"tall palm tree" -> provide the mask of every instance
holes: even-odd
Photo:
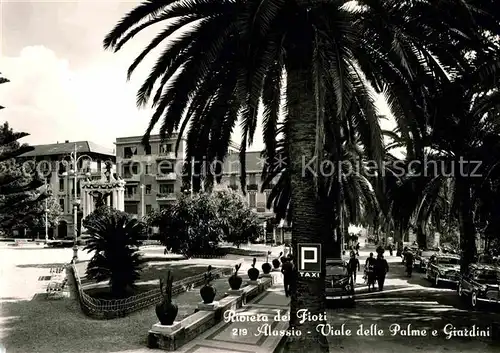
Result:
[[[150,0],[143,3],[127,14],[104,39],[104,47],[118,50],[139,32],[154,24],[163,23],[164,27],[132,64],[128,72],[129,76],[151,51],[163,43],[164,49],[137,95],[137,102],[140,107],[151,101],[155,110],[143,140],[147,143],[152,130],[161,120],[160,135],[166,136],[178,129],[181,137],[187,131],[187,158],[197,161],[224,160],[232,132],[239,117],[242,121],[241,182],[245,188],[245,150],[252,143],[257,124],[259,102],[263,103],[266,111],[263,123],[267,153],[272,157],[276,146],[275,138],[283,80],[286,92],[285,130],[290,141],[289,164],[293,229],[292,242],[319,243],[330,234],[327,225],[332,213],[319,196],[322,190],[318,171],[323,155],[323,139],[328,133],[337,138],[334,146],[339,147],[339,127],[346,124],[345,115],[354,100],[360,106],[370,102],[358,101],[357,91],[367,90],[367,79],[379,91],[385,89],[393,107],[397,107],[396,118],[407,134],[418,138],[420,126],[416,119],[410,124],[403,119],[426,94],[423,83],[446,80],[446,68],[460,65],[461,51],[472,48],[480,50],[483,42],[478,35],[474,17],[487,17],[460,1],[396,1],[359,0],[354,8],[348,0],[290,1],[213,0],[161,1]],[[300,277],[297,284],[302,306],[315,315],[324,311],[324,280]],[[300,336],[288,349],[292,351],[328,351],[326,338],[315,332],[316,323],[305,322],[302,328],[315,334]],[[366,138],[376,129],[377,116],[360,114],[355,125],[349,127],[352,133],[363,131]],[[382,153],[379,140],[365,144],[372,159],[380,160]],[[318,158],[314,172],[304,171],[303,163]],[[334,115],[324,114],[327,103]],[[457,13],[466,14],[467,18],[458,20]]]

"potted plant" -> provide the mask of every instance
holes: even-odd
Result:
[[[266,262],[262,265],[262,269],[264,274],[268,274],[270,273],[272,268],[268,261],[268,258],[271,253],[271,251],[268,251],[266,258]]]
[[[173,276],[170,270],[168,270],[165,279],[160,279],[160,289],[162,296],[162,302],[156,305],[156,314],[161,324],[171,326],[173,324],[178,313],[178,306],[172,302],[172,294]]]
[[[280,258],[282,257],[283,253],[284,252],[280,252],[279,256],[277,257],[279,258],[275,258],[272,262],[274,269],[279,269],[280,265],[281,265]]]
[[[228,281],[231,289],[234,290],[239,290],[242,284],[242,280],[243,281],[242,277],[238,276],[238,272],[241,267],[241,264],[237,265],[235,265],[235,271],[233,275],[229,277]]]
[[[211,282],[213,279],[213,274],[211,273],[212,267],[210,264],[207,269],[207,272],[204,274],[205,284],[200,290],[200,294],[202,298],[204,304],[209,304],[213,303],[214,300],[216,295],[216,290],[213,286],[212,288]]]
[[[260,272],[256,267],[255,269],[256,259],[255,257],[253,260],[252,266],[248,271],[247,273],[249,278],[251,281],[255,281],[258,279]]]

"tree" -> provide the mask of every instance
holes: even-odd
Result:
[[[17,225],[14,227],[28,229],[29,233],[34,237],[38,235],[41,229],[45,228],[46,217],[45,216],[47,212],[47,222],[48,228],[53,228],[57,226],[60,218],[63,213],[58,201],[53,197],[49,191],[46,198],[34,204],[24,204],[24,207],[16,209],[16,214],[5,214],[4,217],[9,216],[13,218],[11,221]],[[33,193],[33,197],[38,198],[42,197],[44,191],[38,191]]]
[[[0,76],[0,84],[6,83],[10,82],[7,78]],[[0,110],[3,109],[4,109],[4,107],[0,105]],[[1,72],[0,74],[1,76]]]
[[[87,229],[88,228],[100,222],[102,218],[110,218],[116,216],[118,216],[122,214],[122,212],[114,208],[104,205],[105,206],[98,207],[91,213],[85,218],[82,221],[82,226]]]
[[[145,224],[137,220],[132,218],[125,212],[117,211],[110,214],[103,212],[99,212],[93,216],[91,222],[87,222],[86,227],[90,236],[83,250],[95,253],[89,262],[86,270],[86,274],[88,278],[96,280],[97,282],[109,279],[110,288],[112,295],[116,298],[122,298],[126,297],[129,290],[135,287],[135,282],[139,279],[141,267],[143,263],[139,252],[140,238],[144,236],[146,229]]]
[[[481,49],[485,40],[478,34],[476,22],[496,26],[496,22],[483,20],[489,14],[473,10],[471,5],[456,1],[357,1],[358,8],[348,7],[349,1],[224,1],[197,0],[185,1],[157,1],[149,0],[139,5],[125,16],[105,38],[104,47],[118,50],[139,32],[153,24],[167,23],[162,30],[136,59],[128,70],[128,77],[150,52],[183,28],[182,35],[168,42],[137,96],[137,104],[144,107],[151,99],[155,111],[142,141],[147,145],[152,130],[161,119],[160,133],[163,138],[178,129],[181,137],[188,128],[186,158],[195,162],[224,160],[228,150],[231,134],[238,119],[242,118],[241,169],[241,186],[246,187],[245,152],[248,144],[252,143],[257,124],[259,101],[264,105],[263,127],[267,154],[272,161],[275,157],[277,124],[280,113],[282,82],[286,81],[285,133],[289,142],[290,207],[293,226],[292,243],[320,243],[331,236],[332,205],[321,198],[324,190],[318,177],[323,156],[325,138],[329,137],[331,151],[338,150],[342,135],[351,138],[359,134],[371,159],[381,162],[382,144],[378,132],[378,121],[369,92],[368,81],[379,92],[385,90],[398,123],[409,139],[413,139],[418,152],[422,125],[426,121],[411,113],[429,96],[424,83],[448,80],[446,69],[462,64],[462,53],[470,48]],[[324,272],[319,279],[299,277],[297,284],[298,297],[292,297],[292,305],[308,309],[313,316],[324,312]],[[292,339],[286,349],[292,351],[327,352],[327,340],[315,330],[317,322],[305,322],[302,331],[313,333]],[[352,105],[359,110],[354,124],[349,124],[344,117]],[[194,164],[193,189],[199,191],[201,166]],[[313,168],[304,172],[303,163],[316,159]],[[215,173],[208,172],[209,178],[221,171],[216,168]],[[462,19],[459,14],[475,14]]]
[[[210,255],[214,253],[225,234],[218,217],[219,206],[218,201],[214,195],[210,193],[203,193],[192,196],[188,195],[181,195],[175,203],[169,204],[164,208],[149,215],[148,220],[149,225],[159,228],[160,234],[160,242],[173,252],[182,254],[188,257],[195,255]]]
[[[19,162],[16,157],[33,149],[34,148],[25,144],[21,145],[17,140],[30,134],[24,133],[16,133],[9,126],[6,121],[0,128],[0,229],[7,234],[11,234],[12,230],[26,226],[35,226],[41,215],[45,209],[44,200],[49,195],[43,190],[38,190],[43,184],[34,168],[27,167]]]
[[[251,210],[247,203],[243,200],[241,196],[235,192],[225,191],[217,191],[212,194],[216,199],[218,205],[217,218],[224,233],[224,240],[233,244],[239,247],[242,244],[247,243],[258,238],[261,234],[262,226],[256,213]]]

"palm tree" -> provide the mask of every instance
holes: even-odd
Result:
[[[6,83],[10,82],[7,78],[0,76],[0,84]],[[3,109],[4,109],[4,107],[0,105],[0,110]],[[0,74],[1,76],[1,72]]]
[[[142,107],[150,101],[155,109],[143,141],[147,144],[153,128],[161,121],[160,134],[165,137],[178,129],[180,138],[187,131],[187,158],[202,161],[225,160],[231,135],[238,118],[242,119],[241,182],[245,188],[245,152],[256,130],[258,106],[261,100],[265,108],[263,124],[267,154],[272,158],[276,145],[275,135],[280,109],[282,87],[286,92],[285,130],[289,143],[289,171],[293,230],[292,243],[320,243],[331,234],[327,226],[332,215],[328,205],[320,197],[322,189],[318,171],[323,155],[323,138],[330,133],[335,139],[331,148],[339,148],[340,126],[346,125],[345,114],[352,105],[361,111],[373,111],[373,102],[359,97],[358,92],[368,92],[367,80],[379,91],[385,89],[396,112],[398,123],[405,128],[406,133],[417,138],[420,130],[417,121],[410,124],[403,119],[426,95],[423,83],[446,80],[445,68],[460,65],[462,51],[472,48],[481,50],[483,41],[479,36],[472,16],[457,21],[456,13],[486,17],[457,1],[448,1],[445,7],[432,1],[358,1],[354,8],[345,0],[311,2],[306,0],[284,1],[215,0],[161,1],[150,0],[143,3],[127,14],[104,39],[104,47],[118,50],[139,32],[154,24],[163,23],[164,27],[132,64],[128,72],[129,76],[151,51],[165,41],[163,51],[137,95],[137,104]],[[324,311],[324,279],[299,278],[297,285],[301,300],[300,305],[315,315]],[[381,144],[369,133],[377,130],[378,118],[372,114],[356,115],[356,124],[348,127],[351,134],[359,133],[371,158],[380,161],[382,156]],[[316,323],[306,322],[302,328],[315,334],[302,336],[287,349],[293,350],[328,351],[326,339],[315,332]],[[315,168],[304,172],[304,163],[316,159]],[[199,186],[199,177],[194,177],[195,191]]]
[[[90,252],[95,252],[89,263],[86,271],[88,278],[96,280],[97,282],[109,279],[109,283],[112,295],[116,298],[121,298],[126,297],[129,290],[134,288],[134,283],[139,279],[141,266],[143,262],[139,252],[140,239],[148,233],[143,223],[123,212],[115,212],[111,213],[98,213],[86,226],[90,236],[84,249]]]

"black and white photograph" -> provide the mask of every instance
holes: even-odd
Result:
[[[500,3],[496,0],[0,0],[0,353],[388,353],[500,352]]]

